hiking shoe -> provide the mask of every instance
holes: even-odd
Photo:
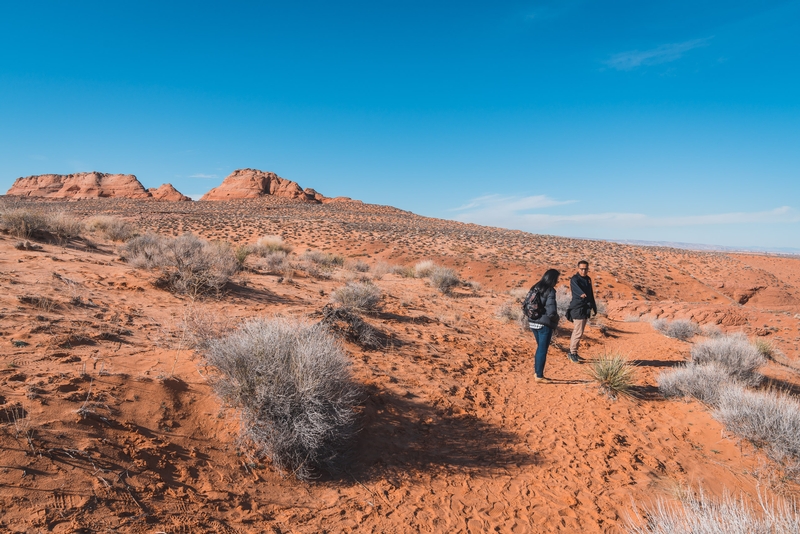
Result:
[[[567,355],[570,361],[571,361],[575,363],[579,363],[581,360],[579,356],[577,354],[573,353],[568,353]]]
[[[535,381],[539,383],[551,383],[553,382],[549,379],[544,377],[535,377]]]

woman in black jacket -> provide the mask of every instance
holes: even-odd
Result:
[[[555,269],[548,269],[534,287],[540,290],[545,309],[543,315],[538,319],[529,322],[529,326],[537,341],[537,349],[535,355],[535,378],[537,382],[550,382],[543,375],[547,352],[553,334],[559,322],[555,292],[554,288],[558,281],[560,273]]]

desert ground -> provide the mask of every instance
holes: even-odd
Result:
[[[658,374],[687,360],[700,334],[685,341],[666,337],[651,326],[650,319],[686,319],[771,342],[782,356],[761,369],[768,379],[761,387],[800,393],[800,257],[703,252],[554,237],[426,218],[394,208],[351,202],[316,204],[278,198],[209,202],[163,202],[111,199],[73,201],[13,200],[14,205],[71,214],[83,220],[99,214],[120,217],[144,231],[175,237],[186,232],[240,246],[274,234],[293,246],[290,264],[308,249],[344,255],[345,265],[316,273],[299,266],[276,274],[251,257],[220,293],[195,299],[157,287],[154,272],[134,268],[119,257],[121,244],[92,234],[80,239],[33,241],[26,247],[11,233],[0,234],[0,530],[8,532],[133,532],[137,533],[254,532],[624,532],[629,518],[657,501],[702,488],[709,495],[733,494],[749,502],[797,497],[799,485],[759,449],[732,434],[698,401],[664,399],[657,387]],[[268,459],[256,456],[239,436],[238,412],[220,400],[210,382],[215,373],[193,341],[197,335],[224,335],[246,318],[286,316],[319,323],[333,292],[349,280],[370,279],[383,292],[379,308],[362,316],[377,332],[379,344],[367,346],[343,334],[341,340],[363,394],[357,435],[346,471],[306,482],[275,470]],[[566,358],[570,324],[562,321],[548,356],[546,373],[554,383],[538,385],[533,379],[534,337],[517,323],[498,316],[551,266],[561,270],[564,284],[580,259],[587,259],[604,312],[592,320],[580,352],[587,364],[573,364]],[[636,365],[634,396],[611,398],[586,374],[593,358],[616,351]],[[423,279],[404,276],[388,266],[410,266],[427,259],[456,270],[464,283],[444,295]]]

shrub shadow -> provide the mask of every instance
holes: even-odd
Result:
[[[352,454],[353,460],[347,473],[358,480],[362,480],[416,471],[429,472],[439,470],[470,472],[494,472],[510,467],[536,465],[540,460],[537,455],[528,451],[520,453],[519,438],[515,433],[505,430],[471,415],[452,415],[443,410],[372,386],[366,392],[363,417],[363,426]]]
[[[263,304],[273,304],[277,303],[284,304],[291,304],[293,300],[279,296],[271,291],[244,286],[228,281],[220,295],[231,297],[237,297],[246,300]]]
[[[677,367],[686,363],[683,361],[655,360],[635,359],[637,360],[631,360],[630,364],[637,366],[642,366],[660,368],[668,368]]]

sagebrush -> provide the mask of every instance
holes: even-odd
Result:
[[[665,335],[669,337],[681,340],[686,340],[699,333],[699,325],[694,321],[683,319],[678,319],[673,321],[669,321],[664,319],[655,319],[652,323],[653,328]]]
[[[364,312],[374,310],[380,302],[381,296],[381,291],[379,287],[369,282],[347,282],[345,286],[337,289],[331,294],[331,300],[339,306],[360,312]]]
[[[145,234],[129,240],[122,248],[121,255],[126,261],[136,268],[160,270],[160,276],[155,284],[179,293],[197,296],[213,293],[219,293],[240,267],[232,249],[227,243],[206,241],[191,234],[185,234],[176,238],[164,237],[154,234]]]
[[[713,362],[725,369],[730,376],[742,383],[753,386],[758,385],[763,377],[757,371],[766,361],[764,357],[749,341],[743,334],[731,334],[705,340],[694,345],[691,350],[691,360],[698,365],[702,365]]]
[[[354,434],[359,390],[351,377],[350,364],[337,340],[321,325],[311,325],[284,318],[250,320],[229,336],[210,342],[207,351],[208,361],[222,373],[213,383],[220,396],[241,411],[243,433],[255,446],[258,451],[270,458],[277,469],[291,473],[301,479],[313,478],[319,469],[332,470],[341,467],[340,462]]]

